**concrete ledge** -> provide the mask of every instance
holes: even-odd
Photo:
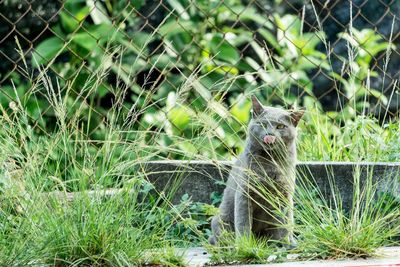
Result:
[[[156,190],[173,196],[173,202],[178,203],[183,195],[187,194],[191,197],[192,201],[210,203],[212,192],[222,193],[225,187],[224,182],[227,178],[233,162],[225,161],[193,161],[165,160],[163,161],[151,161],[142,164],[140,173],[144,175],[154,185]],[[393,194],[400,196],[400,163],[387,163],[379,162],[375,163],[367,162],[358,163],[350,162],[302,162],[297,165],[297,183],[299,184],[310,180],[314,185],[318,187],[326,199],[330,199],[332,196],[331,184],[335,184],[343,201],[343,206],[345,210],[350,210],[353,194],[353,186],[355,173],[359,173],[361,187],[369,177],[375,183],[377,183],[380,191],[389,191]],[[128,193],[126,188],[122,189],[111,189],[70,193],[58,192],[53,192],[49,194],[70,201],[77,195],[84,193],[92,197],[107,197],[119,194]]]
[[[168,192],[174,189],[174,202],[178,202],[182,195],[187,194],[195,201],[210,203],[210,197],[212,192],[222,193],[224,187],[223,183],[227,178],[233,162],[226,161],[189,161],[168,160],[164,161],[153,161],[147,162],[144,166],[147,177],[155,186],[158,190]],[[297,183],[301,183],[307,180],[318,186],[321,191],[326,198],[330,198],[332,195],[331,185],[335,183],[343,200],[344,209],[350,209],[353,193],[353,188],[354,178],[359,172],[360,182],[362,186],[369,177],[373,182],[378,183],[380,190],[389,190],[400,195],[399,187],[400,175],[400,163],[366,162],[357,163],[351,162],[302,162],[297,165]]]

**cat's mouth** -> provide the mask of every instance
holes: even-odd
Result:
[[[274,144],[276,141],[276,136],[270,135],[266,135],[263,139],[263,140],[265,144],[270,145]]]
[[[282,140],[277,137],[273,135],[266,135],[263,137],[262,146],[263,146],[265,150],[275,150],[282,146]]]

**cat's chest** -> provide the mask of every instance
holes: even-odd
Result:
[[[275,180],[280,179],[280,177],[284,175],[284,173],[283,169],[278,166],[266,161],[259,160],[257,161],[253,161],[249,162],[249,166],[248,167],[254,175],[261,179],[271,179]]]
[[[250,170],[251,175],[249,176],[247,181],[251,184],[255,185],[255,188],[258,188],[260,186],[265,187],[270,189],[268,190],[282,190],[287,188],[290,183],[291,185],[292,179],[292,175],[289,174],[290,171],[288,166],[278,166],[269,162],[255,161],[249,163],[248,167]]]
[[[265,203],[265,196],[261,196],[264,194],[273,195],[279,195],[284,194],[290,190],[291,179],[284,169],[274,166],[267,164],[263,165],[257,164],[253,164],[249,166],[253,175],[250,175],[247,180],[250,186],[250,192],[251,198],[255,200],[256,203],[263,203],[264,206],[269,203]]]

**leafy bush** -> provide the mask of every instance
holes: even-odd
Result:
[[[64,88],[58,97],[65,97],[64,105],[68,108],[67,117],[79,112],[79,124],[91,138],[103,140],[106,136],[107,121],[113,121],[110,105],[119,99],[121,104],[119,125],[129,119],[129,128],[141,131],[150,129],[158,134],[155,143],[166,148],[158,156],[181,159],[194,157],[199,154],[205,158],[231,158],[241,152],[250,110],[249,94],[255,94],[267,104],[286,106],[290,104],[307,106],[312,120],[314,112],[325,113],[313,94],[312,69],[321,68],[330,73],[329,57],[317,50],[318,45],[326,44],[323,30],[303,33],[303,22],[296,16],[287,14],[282,16],[275,14],[270,18],[262,16],[255,6],[245,6],[238,0],[225,1],[222,6],[214,2],[203,1],[192,7],[188,1],[167,1],[165,5],[173,11],[154,7],[159,17],[146,22],[141,14],[146,14],[146,6],[142,0],[124,4],[112,0],[108,4],[68,0],[59,15],[60,21],[52,27],[53,36],[44,40],[36,47],[31,59],[33,67],[40,72],[42,68],[51,77],[47,82],[51,87]],[[302,160],[334,159],[351,160],[369,157],[367,152],[359,149],[347,149],[350,133],[341,133],[356,123],[355,114],[373,111],[372,102],[367,102],[366,97],[374,97],[380,104],[387,105],[387,98],[378,91],[364,84],[364,80],[376,74],[368,70],[371,58],[381,51],[390,49],[372,30],[353,30],[340,35],[349,42],[353,57],[348,59],[349,76],[331,72],[331,76],[342,84],[346,96],[351,100],[340,112],[328,112],[324,123],[332,123],[334,127],[325,133],[319,145],[324,146],[335,143],[332,155],[320,155],[322,151],[300,153]],[[8,96],[0,94],[0,103],[4,108],[10,103],[10,98],[21,101],[21,105],[27,109],[27,118],[33,126],[35,132],[41,135],[55,128],[56,112],[49,105],[51,101],[36,74],[29,74],[29,82],[14,73],[12,77],[13,83],[5,86]],[[308,135],[313,126],[305,125],[304,136]],[[379,123],[375,122],[373,127],[380,137]],[[394,139],[378,141],[385,146]],[[383,160],[395,160],[396,156],[390,155]],[[30,73],[28,63],[24,73]],[[83,157],[76,154],[76,160]]]

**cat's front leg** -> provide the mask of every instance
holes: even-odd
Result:
[[[246,193],[241,190],[237,190],[235,194],[234,213],[234,222],[236,238],[237,237],[245,235],[249,235],[251,232],[252,225],[253,211],[251,201],[249,197]]]

